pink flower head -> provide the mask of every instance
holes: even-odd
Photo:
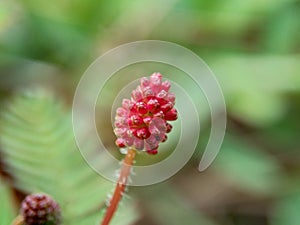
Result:
[[[131,100],[124,99],[122,103],[122,107],[118,108],[116,112],[115,125],[114,131],[117,137],[116,143],[120,148],[129,147],[133,147],[138,150],[144,150],[150,154],[157,154],[157,150],[160,142],[164,142],[167,138],[166,134],[171,131],[172,127],[173,126],[166,121],[173,121],[177,119],[177,112],[175,108],[173,108],[175,103],[175,94],[168,92],[171,86],[169,81],[162,81],[162,75],[159,73],[153,73],[148,80],[148,78],[142,78],[138,87],[132,91]]]

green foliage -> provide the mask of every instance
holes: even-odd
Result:
[[[297,52],[297,48],[299,47],[300,29],[299,31],[300,23],[299,16],[300,10],[300,6],[299,1],[292,1],[280,8],[278,11],[274,12],[270,20],[267,24],[265,32],[263,33],[264,38],[262,40],[263,44],[270,52],[283,53]]]
[[[300,218],[299,210],[300,206],[300,193],[298,192],[292,194],[288,196],[283,197],[281,201],[279,201],[272,213],[272,225],[295,225],[299,224]]]
[[[10,195],[9,190],[3,183],[1,179],[0,181],[0,199],[1,205],[0,224],[2,225],[11,223],[14,217],[14,213],[11,199],[9,197]]]
[[[288,93],[297,92],[300,88],[300,83],[299,72],[300,68],[298,55],[286,56],[279,56],[253,55],[249,56],[244,54],[228,54],[221,57],[217,57],[211,62],[225,95],[227,105],[229,113],[237,117],[242,121],[260,127],[272,124],[282,118],[286,112],[286,104],[282,96]]]
[[[275,187],[280,188],[280,182],[281,174],[280,169],[275,159],[263,152],[258,148],[254,146],[248,145],[231,137],[232,136],[227,135],[223,144],[222,148],[215,164],[218,170],[222,171],[222,174],[228,178],[232,185],[240,189],[254,193],[262,194],[266,195],[270,195],[274,194],[279,191],[274,188]]]
[[[85,162],[76,147],[73,135],[70,112],[65,110],[62,104],[57,102],[54,97],[48,97],[48,94],[40,92],[15,96],[10,101],[2,110],[1,117],[1,128],[0,132],[3,157],[7,170],[13,177],[15,187],[28,193],[37,192],[44,192],[49,194],[60,203],[63,212],[64,224],[80,225],[87,224],[94,224],[101,219],[101,212],[105,207],[105,201],[109,192],[113,189],[114,185],[97,175]],[[115,218],[115,225],[128,224],[136,218],[136,214],[132,208],[130,202],[126,202],[126,207],[121,207],[120,216],[122,212],[127,214],[126,221]],[[101,164],[101,154],[96,160]]]
[[[172,187],[165,184],[160,184],[155,186],[145,187],[140,191],[138,192],[141,197],[148,199],[147,203],[143,205],[151,216],[153,220],[159,224],[163,224],[182,225],[182,224],[189,225],[201,224],[202,225],[215,225],[215,223],[201,213],[198,212],[178,193]],[[157,193],[163,193],[161,194],[155,194]]]

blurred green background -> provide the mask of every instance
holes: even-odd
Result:
[[[73,95],[80,78],[86,69],[96,58],[110,49],[124,43],[146,39],[156,39],[174,42],[190,49],[203,58],[218,78],[226,100],[228,115],[226,136],[218,158],[209,169],[201,173],[196,169],[205,147],[210,129],[209,117],[204,118],[198,146],[189,163],[177,174],[165,182],[147,187],[131,187],[112,224],[121,225],[183,225],[300,225],[300,153],[300,141],[300,0],[235,0],[227,1],[191,0],[139,1],[55,0],[51,1],[29,0],[1,0],[0,5],[0,161],[0,225],[8,225],[18,213],[19,204],[26,194],[38,191],[47,192],[59,201],[64,211],[65,224],[97,224],[101,219],[107,195],[112,192],[114,185],[95,174],[83,160],[75,145],[71,121],[71,108]],[[114,146],[114,137],[109,119],[103,117],[110,115],[111,105],[109,101],[122,87],[121,82],[114,83],[107,101],[98,105],[98,128],[107,146],[116,157],[122,157]],[[158,70],[148,66],[144,71],[154,71]],[[145,157],[141,156],[140,162],[149,163]],[[163,152],[155,161],[165,156]],[[107,166],[98,158],[100,165]],[[96,151],[91,148],[91,156]],[[143,68],[135,70],[142,72]],[[173,144],[171,139],[169,147]]]

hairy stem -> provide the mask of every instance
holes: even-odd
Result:
[[[110,222],[116,210],[124,192],[128,181],[128,178],[130,174],[131,168],[133,164],[135,155],[136,155],[136,150],[132,148],[129,148],[125,158],[122,165],[120,175],[117,183],[115,189],[114,193],[110,201],[103,220],[101,224],[102,225],[108,225]]]
[[[14,220],[11,225],[23,225],[24,221],[24,218],[20,215],[18,215]]]

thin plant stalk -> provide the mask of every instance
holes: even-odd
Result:
[[[124,192],[127,185],[128,179],[130,175],[131,171],[131,168],[134,162],[134,159],[136,154],[136,150],[133,148],[129,148],[122,165],[120,175],[117,182],[113,195],[110,201],[103,220],[101,224],[102,225],[108,225],[110,222],[116,210]]]
[[[14,220],[11,225],[23,225],[24,221],[24,220],[23,216],[19,215],[14,219]]]

